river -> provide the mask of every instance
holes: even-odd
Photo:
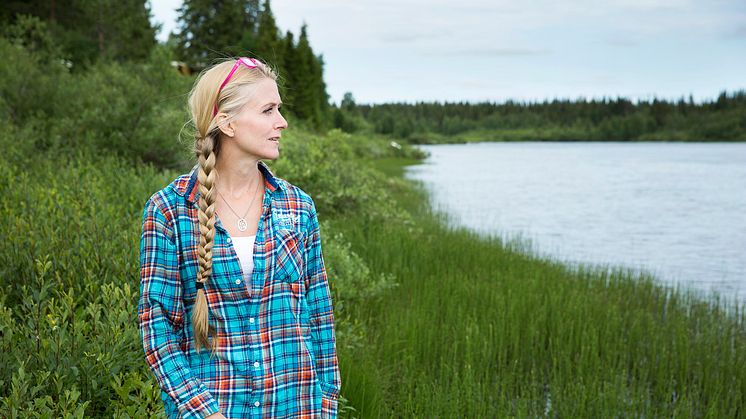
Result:
[[[532,251],[571,263],[578,262],[620,266],[650,272],[667,285],[677,284],[709,297],[716,293],[725,301],[746,302],[746,143],[605,142],[531,142],[485,143],[419,146],[431,155],[421,164],[407,167],[406,177],[422,182],[429,191],[433,207],[447,214],[452,223],[489,235],[498,235],[507,240],[529,241]]]

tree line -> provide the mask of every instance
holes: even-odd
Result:
[[[716,99],[695,103],[692,97],[671,101],[658,99],[634,101],[622,97],[615,98],[564,100],[547,100],[539,102],[519,102],[510,100],[503,103],[430,102],[394,103],[376,105],[356,104],[351,92],[346,94],[334,117],[335,126],[349,132],[368,130],[410,140],[415,143],[491,140],[641,140],[692,141],[710,140],[719,141],[746,141],[746,90],[732,92],[722,92]]]

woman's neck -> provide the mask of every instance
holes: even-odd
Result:
[[[258,167],[258,159],[254,158],[248,158],[238,159],[225,156],[221,153],[216,160],[217,180],[217,186],[220,193],[234,198],[239,199],[250,193],[254,192],[258,184],[263,183],[263,176]]]

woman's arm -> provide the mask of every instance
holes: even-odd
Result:
[[[182,299],[182,287],[179,276],[178,256],[171,224],[152,198],[147,203],[143,212],[142,233],[140,245],[141,279],[138,310],[139,326],[146,359],[160,386],[174,401],[183,418],[202,418],[218,412],[218,404],[200,380],[193,376],[184,353],[179,345],[182,335],[181,330],[184,324],[184,309]]]
[[[312,206],[312,211],[308,233],[306,239],[306,298],[310,312],[310,323],[317,374],[321,382],[322,395],[322,418],[335,418],[337,414],[337,401],[340,392],[341,382],[336,351],[336,344],[334,328],[334,318],[331,297],[322,252],[318,220],[315,206]]]

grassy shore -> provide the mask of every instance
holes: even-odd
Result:
[[[517,243],[482,238],[468,231],[449,226],[444,217],[431,211],[423,189],[402,180],[402,166],[419,160],[394,158],[419,154],[391,146],[389,139],[349,135],[336,131],[320,136],[300,131],[285,134],[284,159],[273,163],[273,170],[311,192],[323,217],[324,251],[334,296],[339,355],[343,377],[341,417],[546,417],[743,417],[746,388],[746,319],[741,307],[728,313],[720,306],[659,287],[651,278],[638,278],[620,270],[573,268],[533,256]],[[13,181],[0,186],[7,199],[0,207],[0,234],[10,239],[0,245],[0,384],[0,417],[162,417],[160,390],[144,360],[136,323],[139,278],[138,245],[143,202],[180,173],[81,152],[80,156],[63,158],[51,153],[20,159],[12,153],[1,159],[0,174]],[[19,155],[18,142],[7,138],[8,149]]]
[[[335,220],[334,225],[353,245],[353,249],[379,274],[393,273],[399,285],[380,298],[355,307],[355,317],[369,326],[365,346],[340,352],[344,393],[356,410],[349,417],[606,417],[737,417],[746,415],[746,318],[742,307],[730,312],[718,303],[657,285],[653,278],[602,267],[569,267],[556,261],[539,258],[514,243],[506,243],[451,226],[429,208],[427,196],[419,186],[398,181],[392,195],[411,212],[414,222],[408,227],[362,223],[354,218]],[[379,160],[375,165],[390,176],[401,177],[406,160]]]

